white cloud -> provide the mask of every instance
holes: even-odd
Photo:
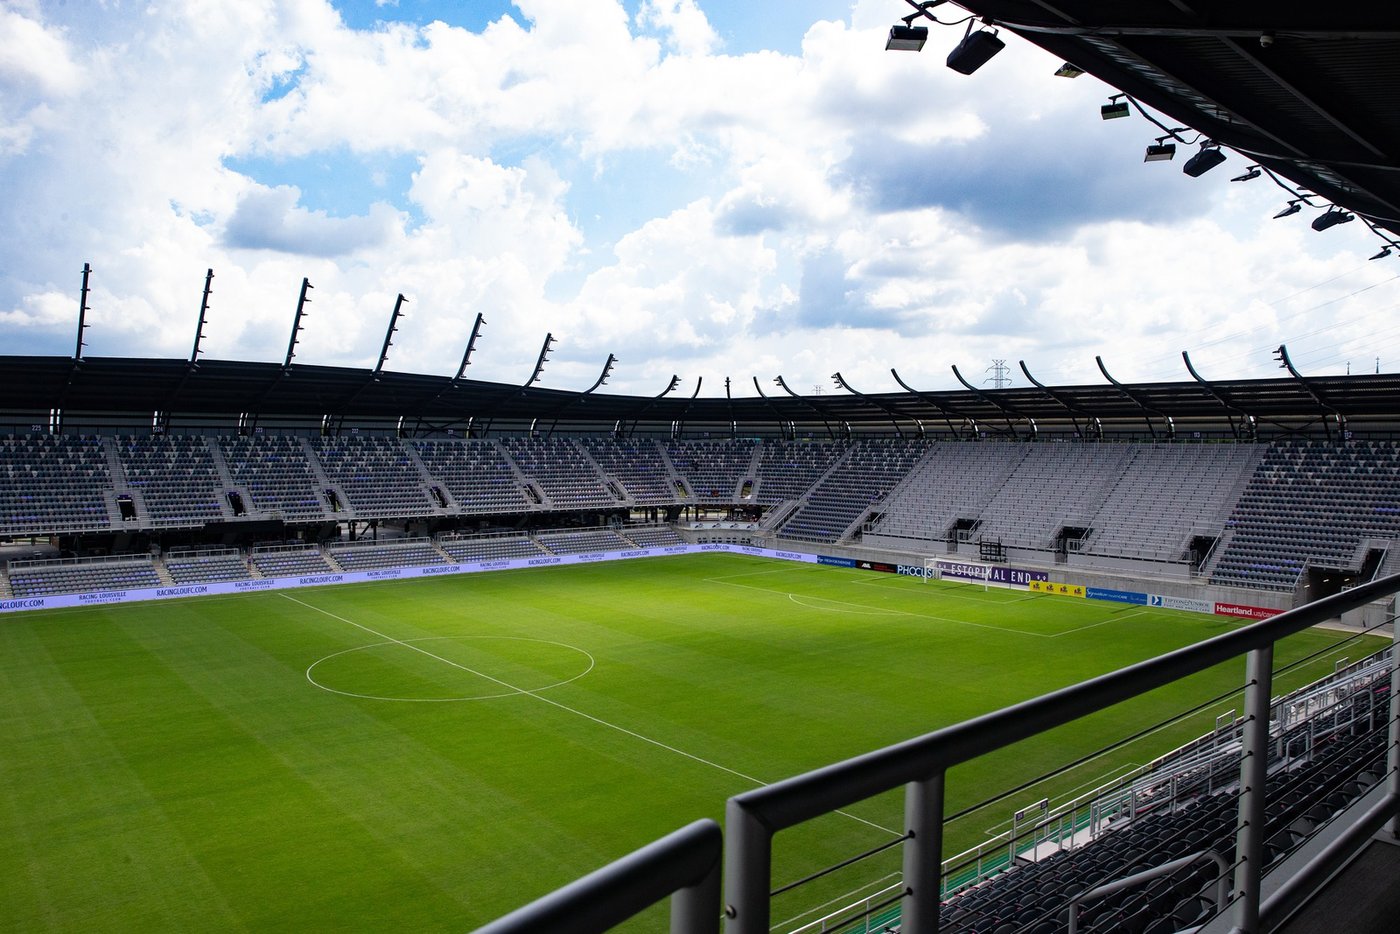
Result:
[[[1302,218],[1270,222],[1281,194],[1216,178],[1185,179],[1175,166],[1142,166],[1146,123],[1097,119],[1104,86],[1049,77],[1056,62],[1019,39],[971,78],[941,67],[955,31],[936,29],[923,56],[883,53],[884,31],[901,11],[896,0],[860,0],[847,22],[798,23],[802,54],[722,54],[707,0],[646,0],[633,20],[617,0],[579,0],[562,16],[556,4],[530,0],[476,32],[442,22],[351,30],[326,0],[270,0],[234,5],[177,0],[147,7],[10,4],[0,14],[0,323],[14,352],[67,352],[81,262],[95,266],[91,343],[94,353],[186,353],[205,268],[217,270],[207,353],[226,358],[281,360],[300,278],[316,285],[298,361],[372,366],[396,293],[411,300],[390,356],[393,369],[454,373],[476,311],[488,320],[471,376],[523,381],[547,330],[560,338],[546,384],[587,386],[609,350],[623,358],[608,390],[655,393],[673,371],[712,387],[730,374],[740,395],[781,372],[803,392],[838,368],[864,392],[894,389],[888,368],[927,388],[950,387],[953,362],[971,379],[993,358],[1024,359],[1041,380],[1097,382],[1096,352],[1119,378],[1183,378],[1180,349],[1214,376],[1271,375],[1268,350],[1283,339],[1318,366],[1343,367],[1397,301],[1393,284],[1324,305],[1383,276],[1363,232],[1345,228],[1315,236]],[[351,208],[323,206],[352,185],[305,168],[366,159],[367,196]],[[399,157],[412,176],[396,179],[378,157]],[[628,224],[595,223],[594,213],[631,219]]]
[[[346,218],[329,217],[324,211],[311,211],[297,205],[301,193],[293,186],[280,186],[270,189],[258,185],[245,192],[239,199],[225,226],[224,243],[232,248],[254,250],[265,249],[310,256],[335,257],[383,246],[390,238],[398,222],[397,212],[389,205],[381,202],[372,206],[369,215]]]
[[[691,56],[704,56],[714,51],[719,46],[719,39],[704,13],[694,0],[644,0],[637,15],[639,25],[654,27],[668,35],[668,42],[679,54]]]

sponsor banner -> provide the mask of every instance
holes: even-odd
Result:
[[[1029,584],[1029,589],[1033,591],[1064,596],[1082,598],[1086,597],[1086,588],[1082,585],[1077,585],[1065,583],[1056,583],[1045,580],[1032,580]]]
[[[897,573],[898,569],[896,565],[882,562],[860,561],[856,565],[857,569],[888,573]]]
[[[0,612],[5,612],[46,608],[48,598],[21,598],[17,599],[0,600]]]
[[[1088,599],[1100,600],[1145,606],[1148,602],[1148,594],[1144,593],[1124,591],[1093,587],[1088,587],[1085,593]]]
[[[736,553],[815,564],[821,559],[813,554],[720,543],[697,544],[688,544],[573,555],[544,555],[526,558],[498,559],[468,564],[444,564],[279,578],[269,578],[200,584],[0,600],[0,613],[200,596],[290,589],[306,587],[473,573],[477,572],[640,558],[655,556],[716,552]],[[826,558],[824,563],[853,568],[857,562],[844,558]],[[870,563],[877,571],[892,566]]]
[[[991,565],[990,570],[990,578],[986,579],[988,583],[1024,587],[1030,586],[1037,581],[1048,581],[1048,572],[998,565]],[[952,579],[979,582],[983,581],[986,565],[977,565],[954,561],[940,560],[936,562],[940,576]],[[924,568],[919,568],[917,576],[924,576]]]
[[[853,568],[857,565],[854,559],[820,555],[816,555],[816,560],[818,564],[841,567]]]
[[[1282,613],[1284,611],[1276,609],[1230,603],[1214,602],[1213,612],[1217,615],[1226,615],[1257,620],[1267,619]]]
[[[1148,605],[1154,607],[1202,613],[1215,613],[1215,602],[1201,599],[1148,594]]]
[[[276,580],[270,579],[256,579],[254,580],[238,581],[232,582],[233,586],[233,592],[247,592],[273,589],[277,589],[278,585]]]

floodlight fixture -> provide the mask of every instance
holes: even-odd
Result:
[[[1110,102],[1101,106],[1101,119],[1108,120],[1122,118],[1130,116],[1130,106],[1123,93],[1110,96]]]
[[[1302,199],[1294,199],[1289,201],[1287,206],[1278,213],[1274,215],[1274,219],[1278,219],[1296,214],[1301,210]]]
[[[1323,231],[1335,226],[1353,221],[1355,216],[1334,205],[1323,214],[1314,219],[1311,225],[1314,230]]]
[[[969,22],[969,31],[964,38],[949,54],[946,60],[947,67],[964,75],[970,75],[1003,49],[1005,44],[995,32],[986,30],[971,31],[971,22]]]
[[[1206,140],[1201,143],[1201,149],[1183,165],[1183,173],[1193,177],[1198,177],[1225,161],[1226,157],[1217,144],[1211,140]]]
[[[1145,148],[1144,162],[1169,161],[1174,158],[1176,151],[1176,143],[1167,143],[1166,140],[1172,138],[1169,136],[1157,137],[1156,143]]]
[[[895,25],[891,27],[885,50],[890,51],[920,51],[928,39],[929,30],[926,26]]]
[[[1391,245],[1387,245],[1379,252],[1368,258],[1372,260],[1382,259],[1392,254]]]
[[[1054,76],[1068,78],[1076,78],[1084,74],[1084,70],[1070,62],[1066,61],[1054,72]]]
[[[1261,173],[1262,167],[1258,165],[1253,165],[1248,167],[1246,171],[1240,175],[1232,178],[1231,182],[1246,182],[1260,177]]]

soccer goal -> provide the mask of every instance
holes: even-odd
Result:
[[[987,562],[964,560],[952,560],[946,557],[924,557],[924,579],[926,583],[931,580],[948,580],[959,583],[980,584],[983,590],[987,590],[994,579],[993,565]]]

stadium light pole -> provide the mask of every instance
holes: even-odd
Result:
[[[306,313],[304,308],[311,301],[307,293],[314,288],[309,281],[310,279],[303,277],[287,352],[283,366],[284,370],[289,369],[295,354],[295,350],[298,340],[298,334],[303,329],[302,320]]]
[[[201,352],[201,345],[204,334],[204,328],[207,318],[210,296],[212,292],[212,280],[214,276],[213,268],[209,268],[206,273],[205,285],[203,291],[194,341],[189,362],[191,366],[195,365],[198,357]]]
[[[454,380],[461,380],[470,362],[471,357],[482,326],[486,323],[482,313],[478,312],[461,362]]]
[[[77,333],[77,340],[74,355],[74,360],[81,360],[83,347],[85,346],[84,333],[88,325],[85,320],[88,307],[88,300],[90,289],[90,280],[91,268],[90,264],[85,262],[82,271],[82,279],[80,293],[80,302]]]

